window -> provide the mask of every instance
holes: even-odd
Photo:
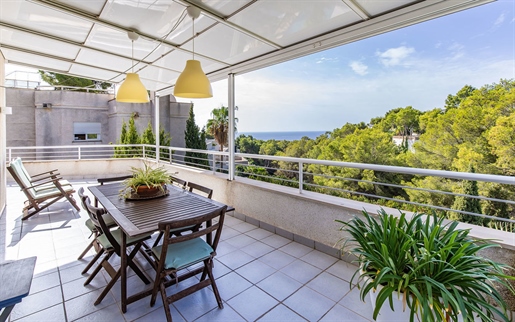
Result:
[[[89,122],[83,122],[85,123],[78,122],[74,122],[74,141],[97,141],[101,140],[101,123]]]

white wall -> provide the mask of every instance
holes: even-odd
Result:
[[[6,137],[6,116],[5,114],[6,100],[4,84],[5,76],[5,60],[0,51],[0,54],[0,117],[0,218],[4,212],[6,203]],[[4,237],[0,235],[0,239]]]

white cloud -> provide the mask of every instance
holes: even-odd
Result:
[[[450,51],[452,60],[456,60],[463,57],[465,54],[465,46],[459,43],[454,43],[446,49],[448,49]]]
[[[505,14],[503,12],[496,20],[494,23],[494,27],[498,27],[499,26],[504,22],[505,18]]]
[[[381,62],[384,66],[389,67],[403,64],[403,63],[409,55],[415,52],[415,49],[411,47],[401,46],[396,48],[391,48],[383,52],[377,52],[376,54],[379,58]]]
[[[349,65],[352,69],[353,71],[359,75],[363,76],[369,73],[367,72],[368,66],[359,61],[352,61]]]
[[[337,57],[330,58],[326,57],[322,57],[316,61],[316,64],[320,64],[326,62],[338,62],[339,60],[339,58]]]

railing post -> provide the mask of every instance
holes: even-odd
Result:
[[[79,145],[78,150],[78,160],[81,160],[81,148]]]
[[[298,172],[299,178],[299,193],[301,194],[303,190],[303,162],[301,161],[299,161],[299,168]]]
[[[143,156],[144,159],[146,156],[146,148],[145,150],[146,146],[144,145],[142,146],[143,150],[142,148]]]
[[[232,181],[235,175],[235,107],[235,77],[232,73],[228,75],[228,105],[229,127],[228,132],[229,136],[228,141],[228,148],[229,152],[228,159],[228,179]]]

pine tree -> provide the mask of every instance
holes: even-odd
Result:
[[[482,213],[481,210],[480,200],[476,198],[457,196],[454,203],[453,209],[475,213],[480,214]],[[471,196],[478,196],[478,186],[477,181],[465,180],[463,183],[463,194]],[[483,225],[484,221],[485,220],[481,217],[466,214],[458,213],[456,219],[461,222],[471,223],[477,225]],[[475,173],[475,170],[473,166],[470,166],[469,171],[471,173]]]
[[[141,144],[155,145],[156,142],[151,123],[149,120],[147,127],[142,134],[140,140]],[[148,157],[155,157],[155,148],[146,147],[145,149],[147,158]]]
[[[122,119],[122,123],[120,139],[117,142],[117,144],[124,144],[125,139],[126,141],[127,131],[127,124],[124,119],[123,121]],[[127,153],[126,149],[123,147],[115,147],[114,152],[114,157],[121,158],[125,157]]]
[[[189,112],[189,117],[186,122],[185,139],[185,144],[186,148],[189,148],[203,150],[207,150],[207,145],[205,141],[206,134],[204,130],[200,131],[199,127],[195,124],[195,117],[193,109],[193,104],[191,104]],[[209,166],[207,155],[203,153],[186,152],[186,156],[185,160],[186,164],[196,164],[205,166]]]
[[[140,144],[140,139],[135,123],[134,116],[132,116],[129,120],[128,128],[126,133],[125,140],[120,143],[124,144]],[[142,156],[142,149],[139,147],[133,147],[127,149],[128,153],[130,157],[138,157]]]

